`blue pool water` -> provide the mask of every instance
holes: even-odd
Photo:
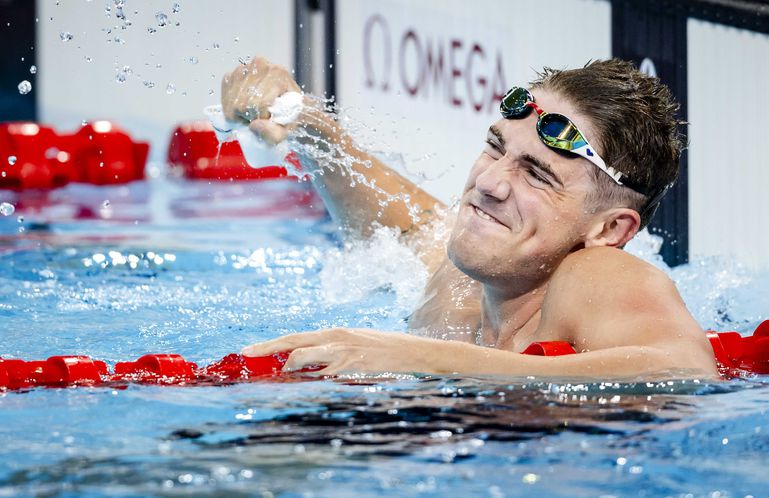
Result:
[[[542,379],[477,379],[419,376],[291,383],[256,383],[217,387],[165,387],[132,385],[122,391],[105,388],[45,389],[0,393],[0,496],[589,496],[767,496],[766,456],[769,451],[769,377],[722,382],[606,383],[582,384]],[[0,220],[0,356],[39,359],[55,354],[85,354],[112,363],[136,358],[147,352],[175,352],[204,365],[247,344],[291,332],[333,326],[363,326],[400,331],[420,283],[415,260],[393,238],[341,248],[334,229],[305,186],[288,182],[214,185],[157,179],[124,187],[71,186],[48,195],[0,193],[0,200],[18,205],[17,212]],[[767,273],[747,269],[730,260],[714,258],[670,270],[693,313],[705,328],[748,332],[769,313]],[[630,250],[661,266],[648,239],[637,242]]]

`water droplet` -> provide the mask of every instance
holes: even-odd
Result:
[[[239,36],[235,36],[234,38],[234,42],[237,42],[235,43],[239,42]]]
[[[336,50],[336,55],[341,55],[341,50],[339,49]]]
[[[18,216],[17,218],[17,222],[19,223],[23,223],[24,221],[24,217],[22,216]]]
[[[143,83],[145,87],[150,88],[154,88],[155,84],[154,82],[147,80],[146,79]]]
[[[157,21],[158,26],[163,27],[167,25],[168,23],[168,19],[167,15],[162,12],[157,12],[155,16]]]
[[[151,26],[147,28],[148,33],[150,33],[151,34],[156,32],[157,31],[153,26],[152,28]]]
[[[197,64],[198,62],[198,58],[194,56],[192,56],[188,58],[188,62],[191,64]]]
[[[211,95],[215,94],[214,93],[214,90],[213,89],[209,89],[209,90],[208,94]]]
[[[176,89],[175,85],[172,83],[168,83],[167,87],[166,88],[166,93],[170,95],[175,93]]]
[[[220,44],[216,42],[213,43],[213,47],[214,49],[218,49],[220,48]]]
[[[9,203],[5,202],[1,203],[0,204],[0,213],[4,216],[8,216],[12,215],[15,211],[15,206]]]
[[[526,484],[533,484],[539,481],[540,480],[540,476],[536,474],[532,473],[526,473],[522,478],[522,482]]]
[[[61,41],[66,42],[71,41],[73,38],[73,34],[65,31],[60,33],[60,37]]]
[[[102,205],[103,208],[109,208],[110,204],[110,202],[109,200],[105,200]]]
[[[333,64],[329,64],[329,69],[333,69]]]
[[[87,63],[91,63],[93,59],[89,56],[85,56],[85,60]]]
[[[11,156],[8,156],[8,161],[9,165],[15,165],[16,161],[17,161],[17,157],[13,155],[9,155]]]
[[[29,70],[31,74],[36,74],[37,72],[37,67],[35,65],[31,65]]]
[[[175,13],[179,13],[180,11],[180,6],[178,3],[174,3],[172,8],[172,12]]]
[[[127,77],[132,73],[130,66],[125,65],[127,66],[124,66],[116,72],[116,82],[121,84],[125,82]]]
[[[27,80],[22,80],[18,85],[18,89],[19,93],[23,95],[27,94],[32,90],[32,86],[30,82]]]

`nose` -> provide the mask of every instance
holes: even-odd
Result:
[[[499,201],[504,201],[510,196],[512,189],[511,180],[512,172],[505,167],[505,159],[503,158],[489,165],[486,169],[477,176],[475,184],[477,190],[484,195],[491,197]]]

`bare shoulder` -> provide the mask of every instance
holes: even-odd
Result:
[[[628,294],[631,296],[638,295],[651,290],[656,296],[680,298],[673,281],[660,269],[621,249],[610,247],[594,247],[580,250],[569,255],[562,263],[553,275],[550,286],[557,290],[562,290],[570,293],[578,289],[599,295],[609,294],[616,295]]]
[[[559,330],[561,335],[567,336],[577,349],[584,351],[632,345],[645,346],[659,346],[667,349],[696,344],[701,352],[710,354],[705,334],[689,312],[674,283],[663,271],[620,249],[604,247],[582,249],[567,257],[553,275],[543,307],[543,323]]]

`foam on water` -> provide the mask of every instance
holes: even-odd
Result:
[[[747,267],[729,256],[720,256],[693,258],[689,263],[670,268],[663,260],[659,253],[662,245],[662,238],[643,230],[626,247],[627,251],[654,265],[667,273],[675,283],[689,310],[702,327],[709,330],[751,332],[757,324],[769,317],[769,294],[767,283],[769,279],[769,272],[766,268],[760,269]]]
[[[342,248],[329,251],[325,256],[320,278],[324,298],[331,303],[340,303],[358,301],[377,291],[388,290],[396,295],[396,307],[399,312],[411,312],[421,296],[428,276],[427,268],[420,260],[413,248],[401,241],[399,231],[379,226],[368,239],[346,242]]]

